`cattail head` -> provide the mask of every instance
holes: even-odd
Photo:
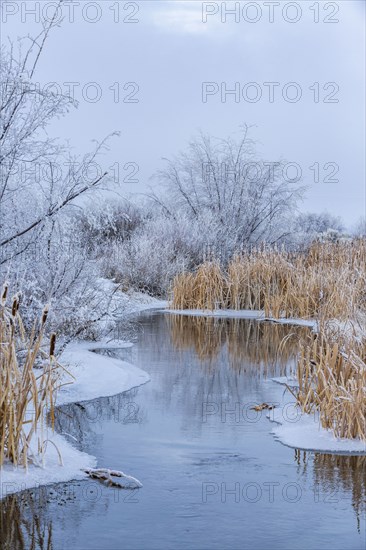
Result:
[[[8,282],[5,282],[3,285],[3,287],[1,299],[3,306],[6,300],[9,286]]]
[[[49,311],[49,307],[50,306],[46,305],[43,310],[42,314],[41,323],[42,326],[46,323]]]
[[[51,357],[54,356],[56,340],[56,335],[55,333],[51,333],[50,340],[50,352],[49,354]]]
[[[13,297],[12,310],[12,316],[15,317],[18,311],[19,307],[19,297],[20,296],[16,295]]]

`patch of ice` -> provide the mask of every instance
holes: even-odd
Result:
[[[68,345],[59,360],[75,378],[73,384],[64,387],[60,391],[57,397],[57,405],[83,401],[119,394],[149,381],[150,377],[146,372],[124,361],[111,357],[95,353],[92,349],[115,349],[123,346],[114,344],[108,345],[102,342],[76,342]]]
[[[310,415],[301,413],[300,409],[291,403],[267,412],[268,419],[276,424],[271,433],[283,444],[293,448],[309,451],[340,454],[348,453],[355,454],[366,454],[366,442],[361,440],[337,438],[332,431],[322,427],[317,414]]]

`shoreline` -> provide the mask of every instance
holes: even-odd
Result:
[[[56,406],[93,400],[103,397],[111,397],[140,386],[150,381],[150,376],[143,370],[125,361],[99,354],[93,350],[102,349],[119,349],[132,347],[134,343],[124,342],[108,344],[105,339],[97,341],[76,341],[67,345],[60,358],[60,362],[64,363],[70,373],[75,377],[75,381],[61,389],[57,395]],[[10,495],[16,493],[46,485],[77,480],[90,479],[81,469],[93,468],[97,467],[97,458],[79,450],[70,442],[71,438],[68,434],[53,432],[51,426],[39,426],[39,431],[35,435],[32,447],[36,448],[38,436],[48,443],[43,464],[29,464],[28,471],[21,467],[17,467],[9,463],[4,465],[0,470],[0,501]],[[128,315],[137,314],[144,311],[162,308],[164,302],[148,298],[136,304],[127,312]],[[60,464],[59,454],[60,452],[63,464]]]

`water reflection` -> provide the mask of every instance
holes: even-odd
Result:
[[[210,365],[214,364],[220,354],[227,352],[229,365],[239,372],[243,372],[250,376],[257,377],[280,376],[285,375],[289,366],[297,354],[299,339],[308,335],[309,329],[295,326],[290,327],[276,323],[260,322],[253,320],[220,318],[177,315],[171,314],[166,317],[170,332],[172,342],[177,350],[193,350],[199,359],[204,363]]]
[[[300,516],[313,525],[323,513],[327,519],[317,527],[321,538],[346,547],[347,539],[352,537],[352,547],[359,548],[362,537],[354,538],[357,528],[360,536],[366,508],[366,457],[296,452],[273,441],[267,419],[252,425],[229,416],[225,424],[219,414],[213,417],[211,423],[202,423],[202,402],[225,402],[231,410],[234,403],[266,398],[274,384],[264,381],[269,377],[285,375],[293,368],[298,339],[308,329],[251,321],[160,315],[141,317],[139,344],[135,348],[105,352],[132,362],[149,371],[152,380],[149,384],[112,397],[60,407],[56,415],[56,430],[77,438],[77,448],[97,456],[100,467],[117,467],[140,478],[144,484],[137,504],[121,506],[126,492],[103,487],[93,480],[46,487],[11,496],[0,502],[0,547],[5,550],[77,548],[121,548],[206,548],[204,537],[207,532],[214,532],[218,524],[223,526],[212,539],[212,547],[249,547],[284,548],[296,538],[301,525]],[[208,505],[201,505],[202,482],[213,481],[219,485],[222,479],[230,484],[255,482],[296,483],[303,489],[303,498],[290,509],[288,503],[276,500],[270,504],[263,501],[242,508],[230,498],[224,506],[219,497]],[[304,547],[318,548],[318,534],[309,529],[301,534]],[[340,537],[336,531],[344,514],[345,518]],[[265,530],[257,518],[265,518]]]
[[[80,449],[84,450],[88,447],[98,448],[101,445],[103,436],[98,430],[103,422],[111,421],[116,423],[127,424],[140,424],[146,421],[147,413],[143,406],[137,402],[138,388],[110,397],[105,397],[91,401],[79,403],[73,403],[59,407],[55,413],[55,428],[57,432],[72,436],[71,442]]]
[[[50,550],[53,548],[52,539],[52,521],[45,519],[43,510],[39,503],[35,501],[34,490],[20,494],[9,496],[4,503],[0,502],[0,548],[4,550],[27,550],[31,549]]]
[[[294,450],[294,459],[298,465],[298,471],[301,476],[307,476],[309,468],[311,472],[315,498],[315,502],[322,500],[325,502],[337,504],[341,501],[343,494],[351,494],[352,506],[355,512],[357,521],[358,528],[360,528],[360,521],[366,512],[366,456],[354,455],[354,456],[314,453],[298,450]]]

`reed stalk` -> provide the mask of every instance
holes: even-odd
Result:
[[[0,308],[0,468],[6,463],[28,467],[29,463],[36,463],[44,454],[46,434],[42,437],[42,430],[46,425],[46,415],[50,412],[51,424],[53,429],[55,403],[57,391],[61,385],[60,375],[63,370],[54,357],[55,350],[56,336],[52,334],[47,349],[44,348],[48,341],[45,334],[45,329],[48,313],[48,307],[44,307],[40,321],[35,322],[29,335],[25,331],[19,311],[20,305],[20,299],[18,295],[13,298],[11,305],[7,305],[8,287],[4,284]]]

